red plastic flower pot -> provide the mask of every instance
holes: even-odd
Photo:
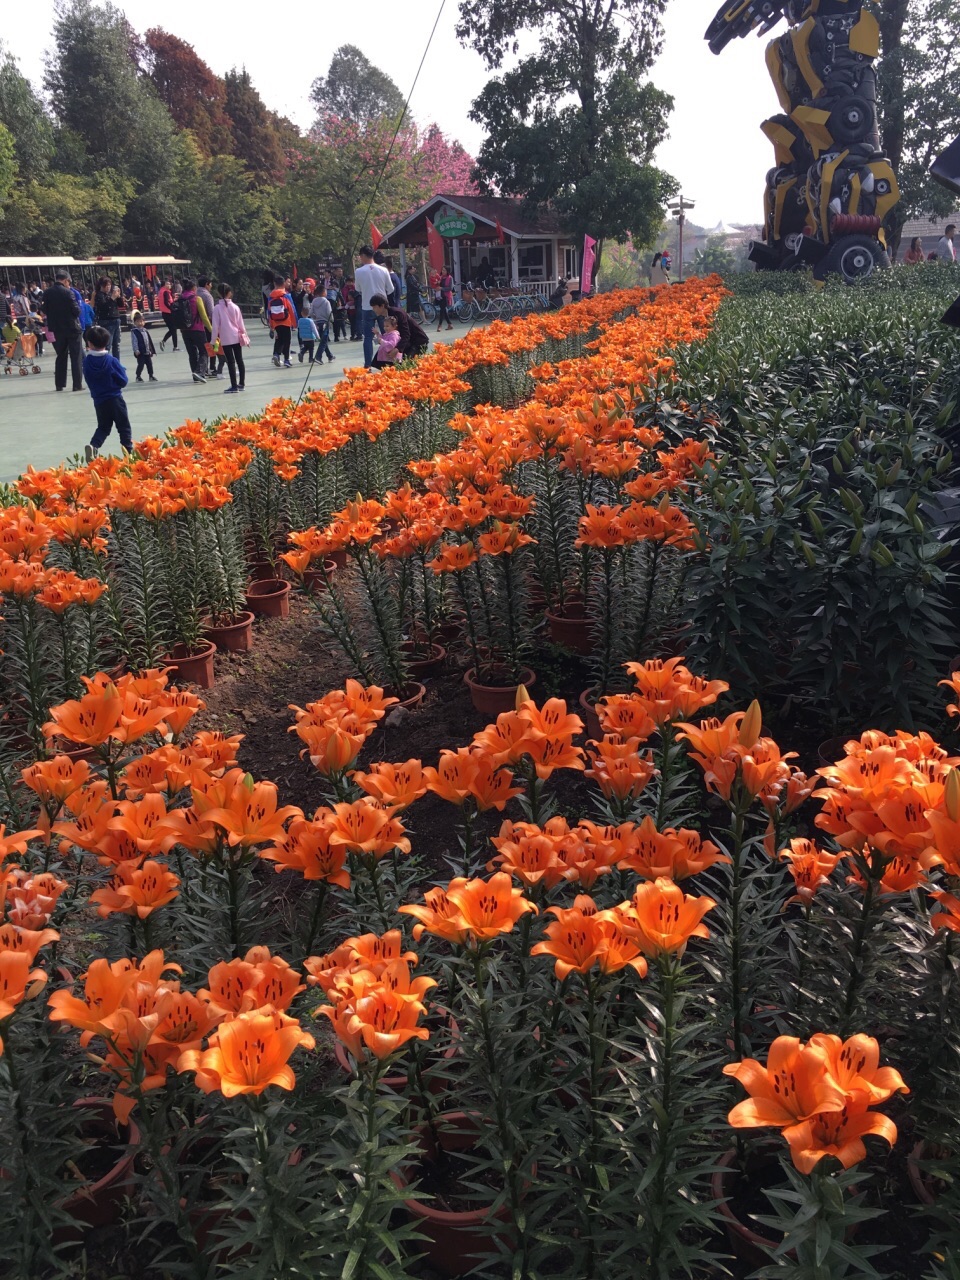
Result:
[[[413,641],[402,642],[401,648],[407,657],[406,665],[412,676],[419,680],[437,675],[442,671],[446,658],[446,650],[441,644],[419,645]]]
[[[593,686],[580,693],[578,701],[583,716],[587,738],[598,741],[602,740],[603,732],[596,706],[596,702],[601,695],[597,687]]]
[[[322,568],[316,569],[308,569],[304,572],[302,583],[304,590],[310,592],[325,591],[328,587],[330,578],[337,572],[338,566],[332,558],[328,558],[323,561]]]
[[[477,679],[476,668],[471,668],[464,674],[464,680],[468,687],[475,709],[483,715],[494,718],[503,712],[515,709],[517,689],[521,683],[529,689],[536,681],[536,675],[531,668],[521,668],[519,682],[510,684],[486,684]]]
[[[219,652],[249,652],[252,647],[254,613],[248,610],[239,613],[232,621],[207,627],[204,633],[206,639],[214,643]]]
[[[98,1148],[112,1157],[116,1148],[127,1146],[100,1176],[81,1183],[60,1204],[61,1210],[77,1222],[76,1230],[65,1225],[54,1231],[55,1244],[79,1243],[86,1229],[108,1226],[120,1221],[125,1200],[130,1196],[134,1177],[134,1161],[141,1137],[139,1129],[132,1117],[123,1126],[116,1120],[111,1101],[105,1098],[89,1097],[76,1100],[72,1106],[83,1113],[79,1125],[81,1133],[90,1143],[91,1149]]]
[[[384,693],[388,696],[399,698],[399,708],[407,710],[413,710],[421,704],[425,696],[426,691],[424,686],[420,683],[415,681],[411,681],[399,688],[395,686],[389,686],[384,689]]]
[[[193,650],[182,644],[175,645],[171,651],[161,659],[161,665],[172,667],[174,683],[184,681],[194,683],[203,688],[211,688],[214,682],[214,669],[213,658],[216,651],[216,645],[209,641]]]
[[[291,591],[291,583],[275,578],[269,578],[251,582],[248,587],[246,601],[248,609],[257,616],[284,618],[289,617],[289,598]]]
[[[545,614],[549,633],[553,642],[574,653],[585,656],[594,652],[595,644],[592,633],[594,621],[587,615],[583,603],[569,603],[561,610],[547,610]]]

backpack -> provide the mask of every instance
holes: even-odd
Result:
[[[195,322],[196,316],[195,302],[192,306],[191,301],[181,295],[172,301],[169,310],[170,319],[178,328],[186,330]]]
[[[267,311],[269,319],[275,324],[288,320],[288,310],[285,297],[281,295],[275,298],[271,297],[268,302]]]

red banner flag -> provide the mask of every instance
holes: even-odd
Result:
[[[597,240],[585,234],[584,239],[583,255],[580,282],[580,291],[584,297],[590,292],[592,283],[592,274],[596,256],[595,251]]]
[[[376,250],[379,248],[383,238],[375,224],[376,223],[371,222],[370,227],[372,247]]]
[[[501,245],[505,244],[505,234],[499,219],[498,217],[496,220],[496,227],[498,242]]]
[[[292,280],[296,281],[298,278],[298,269],[295,261],[292,266]]]
[[[425,219],[430,262],[431,268],[439,271],[443,269],[445,255],[443,239],[429,218]]]

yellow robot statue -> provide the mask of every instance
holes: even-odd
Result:
[[[783,111],[760,126],[775,148],[775,166],[768,172],[764,208],[764,239],[751,244],[750,257],[759,269],[792,270],[811,267],[819,279],[834,271],[852,283],[889,264],[881,222],[900,197],[895,174],[880,150],[874,62],[879,49],[879,29],[875,17],[856,0],[735,0],[716,15],[705,35],[712,52],[719,53],[734,38],[767,33],[783,16],[791,23],[790,31],[767,44],[766,61]]]

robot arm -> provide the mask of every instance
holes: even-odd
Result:
[[[712,53],[719,54],[734,38],[744,38],[755,30],[760,36],[773,28],[784,14],[789,0],[734,0],[719,10],[704,35]]]

